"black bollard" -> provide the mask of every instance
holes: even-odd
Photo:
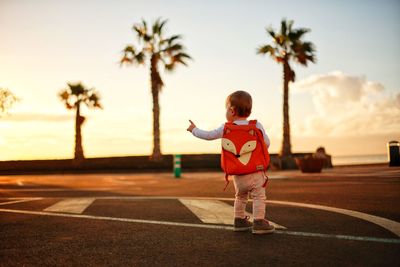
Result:
[[[389,166],[400,166],[400,145],[398,141],[390,141],[388,144],[388,154]]]

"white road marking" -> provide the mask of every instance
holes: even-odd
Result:
[[[400,239],[390,238],[382,238],[363,236],[338,235],[328,234],[314,233],[306,232],[288,231],[284,231],[278,230],[274,233],[281,234],[297,236],[310,237],[329,238],[345,240],[356,241],[365,241],[374,242],[385,243],[400,244]]]
[[[0,191],[22,192],[55,192],[72,191],[76,192],[83,191],[105,191],[112,190],[112,188],[83,188],[77,189],[71,188],[67,189],[61,188],[34,188],[14,189],[8,189],[0,188]],[[141,190],[143,189],[140,187],[136,187],[133,189],[138,190],[136,189]]]
[[[145,220],[140,219],[122,218],[112,217],[100,216],[96,216],[80,214],[73,214],[57,213],[34,211],[21,210],[5,209],[0,209],[0,212],[4,212],[24,214],[35,215],[54,216],[58,217],[79,218],[112,221],[119,221],[123,222],[142,223],[154,224],[165,225],[177,226],[194,227],[199,228],[218,229],[233,230],[233,226],[216,225],[202,224],[182,223],[165,221]]]
[[[309,208],[329,211],[346,215],[358,218],[378,225],[388,230],[393,233],[400,238],[400,223],[392,220],[356,211],[349,210],[343,209],[320,205],[316,205],[303,203],[284,201],[267,200],[266,202],[272,204],[293,206]],[[106,197],[96,197],[96,199],[107,199],[122,200],[120,199],[129,200],[146,200],[150,199],[157,200],[184,199],[213,200],[217,200],[234,201],[234,198],[223,198],[201,197],[160,197],[138,196],[139,197],[131,196],[124,197],[116,196],[108,196]],[[9,199],[23,199],[21,198],[6,198]],[[249,201],[252,202],[251,198]],[[0,198],[1,199],[5,198]]]
[[[234,215],[233,206],[219,200],[207,200],[201,199],[203,200],[194,199],[180,198],[179,201],[195,214],[201,221],[205,223],[218,224],[232,225],[234,219]],[[286,229],[286,227],[282,226],[270,221],[270,223],[274,225],[276,229]],[[252,215],[246,211],[246,215],[250,217],[250,221],[253,221]]]
[[[71,213],[80,214],[90,205],[94,202],[95,198],[68,198],[70,199],[65,199],[56,203],[48,208],[44,209],[44,211],[57,212]]]
[[[382,227],[390,231],[399,237],[400,237],[400,223],[395,221],[377,216],[372,215],[356,211],[326,206],[302,203],[283,201],[275,201],[269,200],[268,203],[288,206],[292,206],[308,208],[323,210],[342,214],[357,218],[373,223]]]
[[[326,206],[295,202],[284,201],[266,200],[266,203],[281,205],[295,206],[323,210],[343,214],[349,216],[358,218],[378,225],[388,230],[396,235],[400,238],[400,223],[389,219],[356,211]],[[178,199],[176,198],[185,199],[212,200],[234,201],[234,198],[223,198],[201,197],[125,197],[128,199]],[[112,199],[116,197],[104,197],[101,199]],[[249,199],[250,203],[253,200]]]
[[[173,222],[165,221],[145,220],[125,218],[117,218],[113,217],[97,216],[77,214],[71,214],[55,213],[34,211],[20,210],[4,209],[0,209],[0,212],[5,212],[12,213],[33,215],[52,216],[56,217],[79,218],[109,221],[115,221],[135,223],[143,223],[160,225],[177,226],[210,229],[228,230],[233,231],[233,226],[216,225],[204,224],[182,223]],[[359,236],[337,235],[303,232],[285,231],[277,230],[273,233],[280,234],[307,237],[332,238],[337,239],[355,241],[367,241],[372,242],[387,243],[400,244],[400,239],[382,238]]]
[[[184,205],[198,217],[203,223],[220,224],[231,225],[233,221],[233,207],[221,201],[217,200],[206,200],[184,199],[178,199]]]
[[[18,203],[27,202],[36,200],[40,200],[43,198],[30,198],[28,199],[22,199],[10,201],[8,202],[4,202],[0,203],[0,205],[6,205]]]

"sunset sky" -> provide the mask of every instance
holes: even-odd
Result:
[[[256,55],[256,47],[272,42],[264,29],[269,26],[278,29],[282,18],[294,20],[294,28],[304,27],[312,30],[303,38],[316,44],[317,63],[306,68],[292,63],[296,76],[296,83],[290,85],[290,117],[293,152],[310,152],[322,145],[332,155],[383,154],[387,152],[386,143],[391,140],[400,140],[400,1],[393,0],[377,1],[340,0],[332,1],[196,1],[180,0],[158,1],[38,0],[0,1],[0,87],[9,89],[20,99],[6,115],[0,118],[0,160],[73,158],[74,138],[74,113],[65,109],[57,94],[71,82],[82,82],[87,86],[97,88],[102,98],[103,110],[82,110],[87,119],[83,127],[83,144],[86,157],[137,155],[149,155],[152,149],[152,107],[149,78],[149,66],[135,67],[120,67],[121,50],[128,44],[138,44],[131,27],[143,18],[150,23],[161,17],[169,20],[166,29],[167,35],[183,34],[182,42],[193,59],[188,67],[180,66],[172,73],[161,73],[165,84],[161,96],[161,147],[163,153],[218,153],[220,149],[219,141],[201,141],[186,131],[189,118],[203,129],[212,129],[220,126],[225,120],[224,102],[227,95],[236,90],[246,90],[253,95],[253,118],[258,119],[264,126],[271,140],[270,153],[276,153],[280,150],[282,131],[282,67],[265,56]]]

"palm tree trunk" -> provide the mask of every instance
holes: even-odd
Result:
[[[283,139],[282,144],[281,155],[282,157],[291,156],[291,146],[290,133],[289,112],[289,82],[291,79],[291,69],[287,61],[288,60],[286,60],[283,65],[284,69],[283,68],[284,75],[283,73],[284,78],[283,85]]]
[[[76,112],[75,131],[75,161],[80,161],[84,159],[82,144],[81,125],[82,125],[84,121],[84,117],[80,116],[80,103],[78,103],[77,106]]]
[[[159,120],[160,116],[159,95],[162,84],[162,81],[157,69],[157,58],[154,56],[152,56],[151,61],[151,89],[153,101],[153,150],[152,154],[151,159],[156,161],[160,160],[162,156],[160,148],[160,124]]]

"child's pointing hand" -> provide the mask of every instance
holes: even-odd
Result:
[[[190,125],[187,129],[187,131],[192,132],[192,130],[197,126],[190,120],[189,119]]]

